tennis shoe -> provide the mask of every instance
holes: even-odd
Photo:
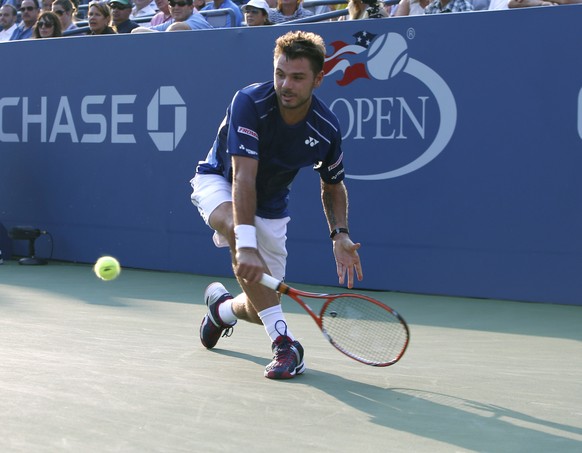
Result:
[[[205,302],[208,308],[208,312],[203,319],[200,328],[200,338],[203,345],[208,349],[212,349],[221,337],[228,337],[232,335],[233,327],[237,321],[230,325],[223,322],[219,314],[219,305],[225,301],[233,298],[232,296],[220,282],[213,282],[206,289],[204,295]]]
[[[304,353],[304,349],[298,341],[293,341],[287,336],[281,335],[272,343],[273,361],[266,367],[264,375],[270,379],[289,379],[304,372],[306,368],[303,359]]]

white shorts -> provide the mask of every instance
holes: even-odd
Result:
[[[257,232],[257,240],[259,252],[265,261],[272,275],[279,280],[284,280],[287,254],[286,247],[286,238],[287,227],[290,217],[279,219],[266,219],[255,215],[255,225]],[[204,221],[208,226],[208,220],[212,212],[220,205],[225,202],[232,202],[232,186],[222,175],[198,174],[190,182],[193,189],[191,197],[192,202],[197,208]],[[224,237],[215,231],[213,237],[213,241],[217,247],[228,247],[228,243]]]

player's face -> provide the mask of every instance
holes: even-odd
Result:
[[[275,90],[277,94],[280,108],[283,115],[291,115],[295,120],[299,121],[306,114],[311,102],[312,91],[319,86],[323,78],[323,72],[316,75],[312,69],[309,60],[302,58],[290,60],[283,53],[274,63],[274,80]]]

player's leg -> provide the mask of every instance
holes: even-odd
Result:
[[[278,304],[262,309],[258,314],[272,342],[273,361],[265,368],[265,377],[273,379],[284,379],[291,378],[306,371],[303,359],[304,351],[301,345],[294,337],[288,325],[279,300]],[[254,222],[257,229],[257,239],[260,254],[268,267],[272,276],[280,280],[284,280],[287,260],[286,240],[287,226],[289,218],[279,219],[266,219],[257,217]]]
[[[193,191],[191,197],[193,204],[197,207],[200,214],[207,225],[214,230],[213,241],[217,247],[228,247],[229,243],[225,237],[220,235],[216,230],[228,231],[232,229],[232,187],[221,175],[207,175],[197,174],[191,181]],[[204,294],[204,300],[209,310],[202,320],[200,328],[200,338],[203,345],[207,348],[213,348],[222,336],[230,336],[237,319],[227,305],[221,308],[225,301],[231,300],[232,296],[220,282],[214,282],[207,287]]]
[[[214,347],[221,336],[229,336],[232,331],[232,326],[240,319],[264,325],[266,331],[272,341],[273,360],[265,369],[265,376],[271,378],[289,378],[304,371],[303,349],[288,328],[287,323],[281,308],[279,295],[259,284],[248,284],[243,278],[238,281],[244,292],[235,298],[218,281],[210,285],[205,292],[205,301],[208,307],[208,312],[201,323],[200,334],[201,340],[205,347],[210,348]],[[235,244],[231,186],[223,177],[212,175],[198,175],[191,181],[193,189],[192,199],[206,223],[215,230],[214,241],[218,247],[229,245],[234,265]],[[284,280],[287,253],[285,245],[288,219],[264,219],[255,217],[259,253],[265,266],[265,272],[269,272],[276,278]]]

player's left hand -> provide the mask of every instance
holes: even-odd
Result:
[[[353,288],[354,278],[354,269],[359,282],[363,279],[363,273],[359,255],[357,251],[361,247],[361,243],[355,243],[346,235],[342,235],[333,241],[333,252],[335,257],[338,277],[340,286],[344,284],[346,275],[347,274],[347,288]]]

